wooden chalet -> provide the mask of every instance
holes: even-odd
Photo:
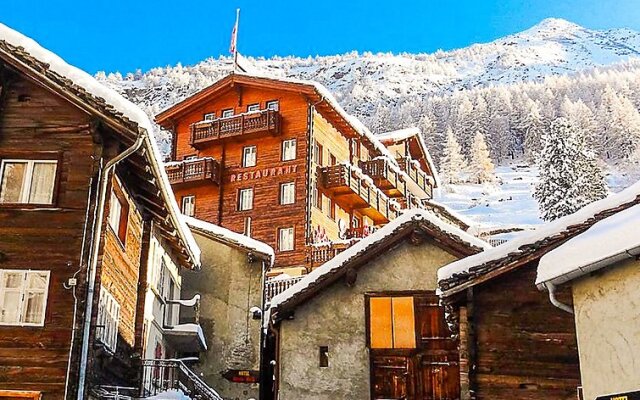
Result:
[[[576,328],[573,317],[565,311],[571,309],[573,302],[570,287],[552,287],[548,294],[538,290],[535,285],[537,268],[541,257],[587,229],[597,222],[640,202],[640,192],[637,185],[620,193],[588,205],[574,214],[546,224],[531,232],[526,232],[506,243],[480,254],[449,264],[438,271],[441,297],[448,311],[448,321],[460,343],[460,354],[462,399],[490,399],[503,398],[526,399],[563,399],[576,398],[581,383]],[[562,310],[555,305],[564,305]]]
[[[365,399],[458,399],[460,391],[458,344],[446,325],[444,313],[436,294],[436,274],[439,267],[457,259],[477,253],[489,247],[486,243],[443,221],[437,215],[425,210],[411,210],[308,274],[290,288],[271,299],[266,352],[263,356],[263,377],[275,377],[275,382],[263,381],[262,399]]]
[[[356,119],[345,112],[325,88],[314,82],[252,76],[235,73],[224,78],[198,93],[160,113],[155,119],[159,124],[173,132],[172,161],[165,166],[184,213],[252,237],[268,244],[276,250],[275,268],[296,276],[320,265],[360,238],[391,221],[405,208],[423,208],[437,182],[436,170],[415,130],[401,141],[390,141],[393,153]],[[400,149],[406,142],[406,151]]]
[[[151,123],[141,110],[95,80],[19,33],[0,24],[0,398],[81,399],[111,395],[114,391],[133,390],[136,396],[146,396],[139,383],[146,342],[144,312],[150,262],[150,243],[155,243],[177,268],[194,269],[199,267],[199,249],[181,218],[166,175],[160,164]],[[174,365],[166,374],[185,370],[184,365]]]

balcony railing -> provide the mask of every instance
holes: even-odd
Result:
[[[171,184],[175,185],[192,182],[198,182],[209,181],[219,185],[221,177],[221,167],[217,160],[209,157],[204,158],[193,159],[170,163],[165,166],[165,168]]]
[[[268,301],[277,295],[283,292],[301,280],[305,276],[297,276],[286,279],[272,279],[266,282],[265,287],[265,292],[266,300]]]
[[[142,361],[140,398],[150,397],[169,390],[181,389],[188,397],[193,399],[208,400],[222,400],[222,398],[215,390],[210,387],[196,374],[180,360],[168,359],[148,359]]]
[[[391,166],[389,161],[384,158],[377,158],[377,159],[366,161],[359,161],[359,167],[363,172],[365,174],[372,178],[377,186],[390,197],[402,197],[406,195],[406,184],[403,179]]]
[[[330,260],[356,243],[357,239],[353,241],[344,241],[319,245],[311,245],[306,248],[306,261],[310,269],[316,268]]]
[[[321,187],[345,210],[351,210],[356,209],[373,220],[377,224],[386,223],[396,218],[398,214],[398,210],[392,204],[389,198],[378,188],[369,177],[360,173],[349,165],[340,164],[335,166],[320,167],[318,174],[320,178]]]
[[[191,132],[191,145],[197,147],[201,144],[227,138],[239,136],[254,133],[269,133],[275,135],[280,134],[280,115],[278,111],[274,110],[264,110],[257,112],[251,112],[240,114],[236,116],[219,118],[209,121],[202,121],[191,124],[190,128]]]
[[[398,165],[399,163],[401,169],[407,174],[414,183],[428,195],[428,198],[433,198],[433,191],[431,182],[431,178],[417,165],[415,161],[408,157],[402,157],[397,159]]]

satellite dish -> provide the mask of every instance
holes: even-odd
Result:
[[[347,229],[345,221],[343,219],[339,219],[338,222],[338,227],[339,235],[340,239],[345,239],[346,237],[346,233]]]

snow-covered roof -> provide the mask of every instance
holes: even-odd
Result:
[[[459,243],[468,248],[472,249],[473,253],[491,248],[489,244],[467,233],[455,226],[448,224],[430,211],[417,209],[405,211],[402,215],[387,224],[372,234],[341,253],[326,263],[314,270],[285,291],[272,298],[270,304],[272,310],[277,309],[288,303],[292,302],[304,292],[308,291],[331,275],[335,274],[339,270],[359,257],[371,252],[374,247],[389,237],[394,235],[410,224],[424,224],[433,228],[432,230],[451,237]]]
[[[547,282],[551,282],[555,285],[563,283],[609,265],[621,259],[636,256],[640,253],[640,237],[638,229],[640,225],[640,205],[636,205],[613,215],[596,223],[583,233],[572,238],[548,253],[541,258],[538,265],[536,284],[541,285]]]
[[[415,137],[418,141],[418,143],[426,157],[426,161],[433,175],[435,187],[441,187],[441,181],[435,164],[427,147],[420,129],[417,127],[411,127],[398,130],[382,133],[375,136],[382,142],[389,141],[400,141]]]
[[[464,230],[472,234],[475,232],[470,232],[470,228],[476,229],[475,222],[446,205],[437,201],[431,199],[425,202],[425,206],[429,209],[432,209],[437,212],[435,213],[442,214],[445,218],[453,220],[458,225],[462,227],[467,226]]]
[[[168,178],[164,170],[159,163],[162,158],[154,136],[154,127],[147,115],[138,107],[113,90],[98,82],[93,76],[67,63],[61,58],[52,52],[44,48],[32,39],[0,23],[0,52],[4,53],[14,61],[38,74],[44,80],[50,81],[57,86],[64,87],[71,87],[78,93],[71,93],[65,90],[65,94],[75,96],[93,112],[100,115],[135,124],[140,129],[146,132],[144,144],[152,169],[175,229],[182,240],[193,263],[197,268],[200,264],[200,251],[191,233],[179,217],[180,211],[170,186]],[[32,64],[33,60],[39,64],[37,68]]]
[[[465,282],[483,275],[505,262],[517,261],[520,257],[530,253],[540,248],[546,248],[556,241],[565,240],[582,232],[599,220],[640,202],[640,181],[622,191],[587,205],[575,213],[545,224],[532,231],[524,231],[505,243],[482,253],[453,262],[439,269],[438,276],[440,288],[446,293],[456,293],[456,287]]]
[[[223,227],[195,218],[186,216],[182,216],[187,225],[195,231],[206,235],[206,236],[232,246],[236,246],[253,253],[257,256],[269,260],[272,264],[275,256],[273,248],[265,243],[241,234],[232,231]]]

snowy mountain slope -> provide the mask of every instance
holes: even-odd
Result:
[[[541,79],[550,75],[574,73],[598,66],[621,62],[640,56],[640,33],[626,29],[590,30],[560,19],[547,19],[528,30],[487,43],[447,52],[439,51],[433,54],[359,54],[355,52],[341,55],[303,58],[296,57],[248,58],[256,67],[275,75],[317,80],[334,92],[347,111],[364,118],[376,109],[375,104],[385,103],[392,106],[408,98],[421,98],[471,88]],[[210,58],[196,65],[188,67],[180,66],[153,69],[145,73],[138,72],[125,75],[99,73],[98,78],[127,95],[133,100],[148,107],[150,112],[156,112],[207,86],[229,72],[231,67],[228,56],[217,59]]]

